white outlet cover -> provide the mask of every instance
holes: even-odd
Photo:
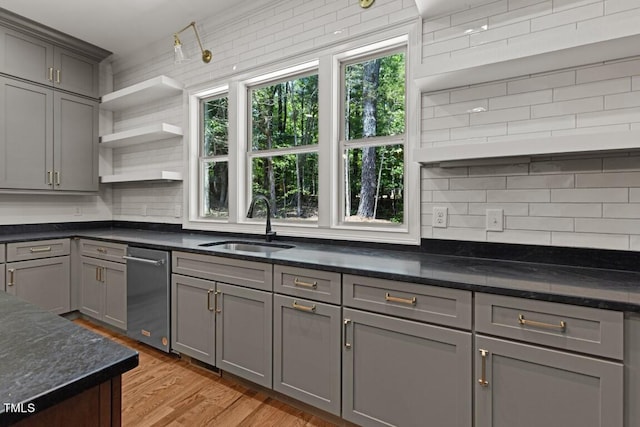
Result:
[[[444,207],[434,207],[433,209],[432,222],[432,226],[436,228],[447,228],[448,224],[448,208]]]
[[[487,209],[486,214],[486,231],[504,231],[504,218],[502,209]]]

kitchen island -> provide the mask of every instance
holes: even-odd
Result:
[[[16,297],[0,292],[0,426],[15,424],[20,426],[43,425],[53,426],[76,425],[120,426],[121,405],[121,374],[138,366],[138,353],[81,327],[61,317],[54,315]]]

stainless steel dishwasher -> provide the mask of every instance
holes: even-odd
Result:
[[[123,257],[127,262],[127,336],[169,353],[170,337],[170,263],[169,252],[144,248],[128,247],[127,255]]]

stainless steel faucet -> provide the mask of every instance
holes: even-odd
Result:
[[[272,231],[270,218],[271,216],[271,208],[269,200],[263,195],[256,195],[251,201],[247,215],[248,218],[253,218],[255,203],[260,200],[264,201],[266,206],[266,223],[265,238],[267,242],[270,242],[276,238],[276,232]]]

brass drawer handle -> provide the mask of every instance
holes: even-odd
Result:
[[[478,381],[481,387],[486,387],[490,384],[489,383],[486,378],[487,377],[486,372],[486,365],[487,357],[489,353],[489,351],[483,349],[479,349],[479,351],[481,355],[482,360],[481,371],[481,377]]]
[[[51,171],[47,171],[47,184],[49,185],[53,185],[53,172]]]
[[[297,277],[293,280],[294,285],[309,288],[316,289],[317,287],[317,281],[315,281],[312,283],[302,281]]]
[[[403,298],[391,296],[388,292],[385,295],[385,300],[388,302],[393,302],[411,305],[415,306],[417,302],[417,298],[416,297],[408,298]]]
[[[102,253],[106,253],[107,251],[107,249],[100,247],[96,249],[96,251]]]
[[[100,282],[100,278],[99,267],[96,267],[96,281],[99,282]]]
[[[52,250],[51,246],[46,246],[48,247],[32,247],[28,250],[30,250],[30,253],[34,253],[49,252]]]
[[[347,340],[347,331],[349,323],[351,323],[351,319],[344,319],[343,327],[344,339],[344,347],[348,349],[349,349],[353,346]]]
[[[52,82],[53,82],[53,77],[54,69],[53,67],[49,67],[48,70],[48,80]]]
[[[56,69],[56,83],[60,84],[61,82],[61,71],[60,69]]]
[[[211,307],[211,294],[214,293],[214,290],[211,289],[207,291],[207,309],[210,311],[214,311],[214,308]]]
[[[57,186],[60,186],[61,184],[61,180],[60,173],[59,171],[55,171],[54,174],[55,178],[55,182]]]
[[[221,313],[221,310],[218,305],[218,298],[221,293],[220,291],[215,291],[214,296],[214,303],[215,313]]]
[[[302,311],[309,312],[315,312],[316,308],[316,305],[314,304],[310,306],[307,306],[299,304],[294,300],[293,304],[292,302],[292,307],[295,309]]]
[[[560,324],[558,325],[542,322],[530,320],[525,319],[524,314],[519,314],[518,321],[520,325],[537,327],[541,328],[550,329],[556,329],[563,332],[566,331],[566,327],[567,325],[565,321],[560,321]]]
[[[7,286],[14,286],[15,284],[15,269],[12,268],[7,270],[9,274],[9,281],[7,284]]]

